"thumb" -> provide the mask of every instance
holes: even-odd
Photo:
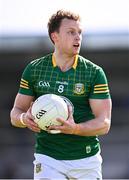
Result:
[[[68,118],[73,118],[73,107],[70,105],[68,105],[68,114],[69,114]]]

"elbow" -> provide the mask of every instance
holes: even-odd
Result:
[[[108,133],[110,129],[110,127],[105,127],[105,129],[103,131],[103,135],[109,134]]]
[[[109,119],[105,119],[103,126],[103,131],[102,129],[103,133],[102,132],[103,135],[108,134],[109,131],[111,126],[111,123]]]

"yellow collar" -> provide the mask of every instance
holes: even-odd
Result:
[[[76,69],[78,60],[78,55],[76,55],[75,58],[74,63],[72,67],[74,68],[72,69]],[[57,66],[54,55],[53,53],[52,57],[52,61],[53,67],[56,67]]]

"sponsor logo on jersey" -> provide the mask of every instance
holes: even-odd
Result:
[[[38,83],[40,87],[50,87],[50,83],[45,81],[39,81],[39,83]]]
[[[80,83],[76,83],[74,89],[74,93],[79,95],[84,94],[85,90],[84,89],[84,84]]]
[[[68,85],[68,82],[64,81],[56,81],[56,84]]]
[[[86,152],[87,154],[91,152],[91,146],[89,145],[87,146],[86,147]]]
[[[39,163],[35,165],[35,172],[37,173],[41,172],[41,163]]]

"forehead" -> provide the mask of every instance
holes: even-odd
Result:
[[[82,26],[80,21],[77,21],[65,18],[66,19],[63,19],[61,23],[60,30],[61,28],[68,29],[74,29],[79,28],[77,29],[82,29]]]

